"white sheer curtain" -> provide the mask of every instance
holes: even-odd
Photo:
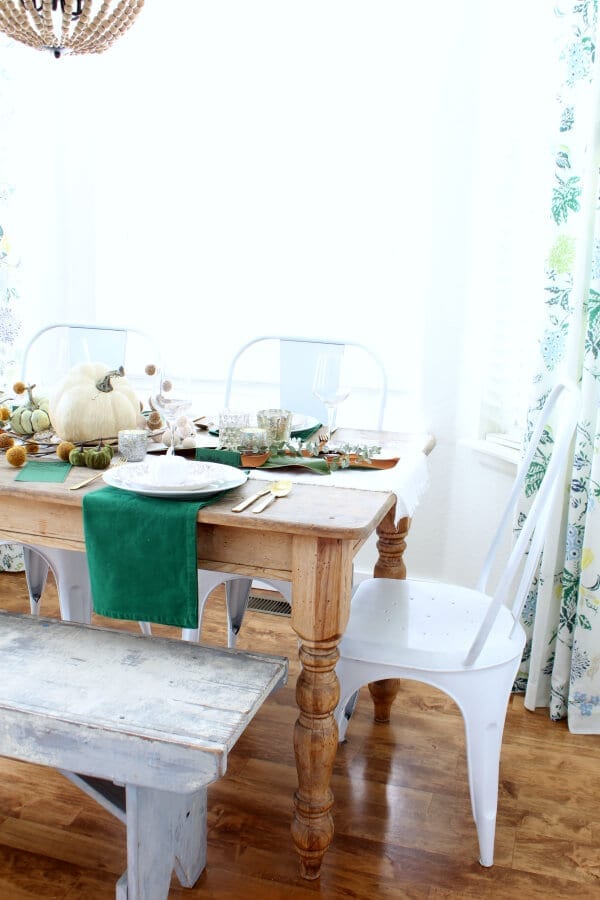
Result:
[[[10,133],[14,118],[15,106],[12,94],[10,73],[2,63],[0,56],[0,120],[4,126],[0,130],[0,406],[3,392],[9,393],[11,385],[15,379],[19,337],[22,329],[19,293],[19,250],[15,245],[13,231],[15,198],[11,175]],[[0,543],[0,571],[20,571],[24,567],[20,546]],[[0,52],[4,50],[8,42],[0,37]]]
[[[481,362],[470,338],[489,334],[494,259],[481,250],[495,241],[499,202],[508,197],[517,247],[533,230],[528,203],[504,189],[506,182],[532,165],[530,112],[542,95],[546,21],[552,17],[546,0],[496,2],[432,0],[425,6],[390,0],[370,4],[353,0],[308,0],[300,5],[272,0],[169,4],[148,0],[134,28],[103,56],[56,60],[19,47],[16,71],[21,113],[19,173],[24,185],[22,226],[28,273],[27,298],[32,320],[87,319],[145,327],[175,352],[194,356],[200,378],[219,383],[232,350],[249,337],[267,332],[319,335],[361,340],[378,350],[389,369],[395,427],[442,426],[427,397],[460,384],[456,369]],[[480,379],[468,379],[469,409],[476,408]],[[509,287],[531,261],[520,254]],[[520,122],[518,135],[505,130],[512,109]],[[484,188],[494,182],[486,203]]]

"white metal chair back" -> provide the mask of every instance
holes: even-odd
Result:
[[[328,422],[325,405],[312,395],[312,385],[318,356],[325,351],[339,353],[340,359],[344,358],[351,375],[350,395],[340,408],[338,421],[356,427],[382,429],[388,389],[386,369],[376,353],[364,345],[356,342],[329,339],[272,335],[257,336],[239,348],[232,359],[227,373],[224,398],[224,405],[244,408],[281,407]]]
[[[32,380],[39,384],[42,377],[50,377],[53,383],[63,375],[75,364],[96,362],[105,364],[109,368],[117,368],[123,364],[128,379],[139,393],[145,389],[148,379],[144,372],[146,366],[152,362],[158,367],[160,363],[159,349],[151,337],[137,329],[81,323],[57,323],[42,328],[32,336],[24,350],[21,372],[23,380],[28,383]]]
[[[519,620],[531,583],[540,560],[548,524],[553,512],[554,503],[563,487],[567,460],[577,422],[580,399],[579,389],[574,385],[561,382],[552,389],[541,411],[514,483],[501,520],[484,562],[476,589],[484,593],[504,535],[514,516],[516,504],[523,489],[527,475],[551,416],[556,413],[558,422],[552,429],[552,441],[543,445],[552,448],[552,454],[533,502],[496,587],[492,602],[465,659],[465,665],[471,665],[478,657],[501,607],[509,606],[515,623]]]
[[[36,382],[39,394],[47,388],[51,390],[54,384],[76,364],[88,362],[101,362],[111,369],[124,365],[128,379],[142,400],[148,397],[148,377],[144,372],[145,366],[151,363],[161,366],[158,348],[152,339],[137,329],[76,323],[57,323],[41,329],[32,336],[25,348],[20,375],[26,383]],[[40,600],[46,583],[49,567],[53,570],[58,590],[62,619],[87,623],[91,621],[92,609],[91,592],[85,554],[75,551],[29,545],[24,547],[24,562],[27,579],[31,614],[39,614]]]

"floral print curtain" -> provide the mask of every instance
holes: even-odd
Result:
[[[19,297],[17,284],[18,264],[16,256],[10,242],[10,220],[11,200],[13,192],[9,179],[8,148],[7,142],[10,138],[12,109],[10,98],[9,74],[5,66],[0,64],[0,392],[5,391],[15,381],[17,342],[21,332],[21,325],[18,312]],[[20,571],[23,567],[22,554],[19,546],[7,544],[0,544],[0,571]],[[3,59],[8,49],[6,41],[0,41]]]
[[[550,210],[553,234],[546,269],[544,330],[539,345],[540,355],[529,419],[529,431],[554,382],[565,375],[581,385],[582,404],[562,514],[556,515],[553,533],[547,537],[541,569],[522,616],[529,638],[517,687],[524,689],[526,707],[548,706],[551,719],[567,719],[571,732],[600,733],[600,363],[600,221],[598,200],[600,152],[600,61],[597,54],[598,0],[559,4],[555,11],[561,18],[563,81],[559,94],[560,118]],[[551,446],[551,430],[539,449],[537,467],[530,470],[519,515],[525,516]]]

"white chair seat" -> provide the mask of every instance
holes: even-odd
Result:
[[[378,664],[397,666],[400,652],[405,666],[422,671],[461,671],[465,669],[464,659],[482,623],[492,598],[479,591],[458,586],[426,581],[378,579],[365,581],[357,587],[352,603],[350,620],[340,646],[344,659],[369,662],[376,658]],[[514,621],[509,610],[505,606],[500,610],[476,664],[478,668],[502,664],[522,652],[524,632],[520,625],[516,627],[514,636],[510,634]]]

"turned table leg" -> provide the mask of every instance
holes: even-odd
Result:
[[[301,876],[306,879],[315,879],[319,877],[323,857],[333,838],[334,828],[332,813],[333,797],[330,785],[338,743],[338,728],[333,714],[339,699],[339,687],[335,667],[339,656],[338,645],[348,621],[351,597],[353,542],[298,536],[294,538],[292,626],[300,640],[299,658],[302,667],[297,682],[296,697],[299,713],[294,732],[294,744],[298,781],[298,787],[294,796],[294,817],[291,828],[293,840],[300,858]]]
[[[403,556],[406,546],[406,539],[410,526],[410,517],[402,517],[396,526],[394,522],[395,511],[391,510],[377,528],[378,539],[377,546],[379,557],[374,569],[374,577],[382,577],[400,579],[406,579],[406,567],[404,563]],[[370,683],[368,687],[374,704],[374,721],[378,723],[387,723],[390,719],[391,707],[399,689],[400,679],[388,679]]]
[[[406,546],[406,541],[411,521],[409,517],[404,517],[399,520],[397,526],[394,523],[394,510],[390,510],[377,528],[378,541],[377,541],[378,559],[374,567],[374,576],[396,579],[406,579],[406,568],[403,557]]]
[[[294,744],[299,785],[294,797],[295,815],[292,825],[292,836],[300,857],[302,878],[311,879],[319,878],[322,858],[333,838],[334,828],[332,813],[333,799],[330,783],[338,742],[337,727],[332,714],[339,700],[339,685],[334,670],[339,655],[336,645],[319,647],[302,644],[300,651],[302,670],[297,683],[296,696],[299,712],[294,733]]]

